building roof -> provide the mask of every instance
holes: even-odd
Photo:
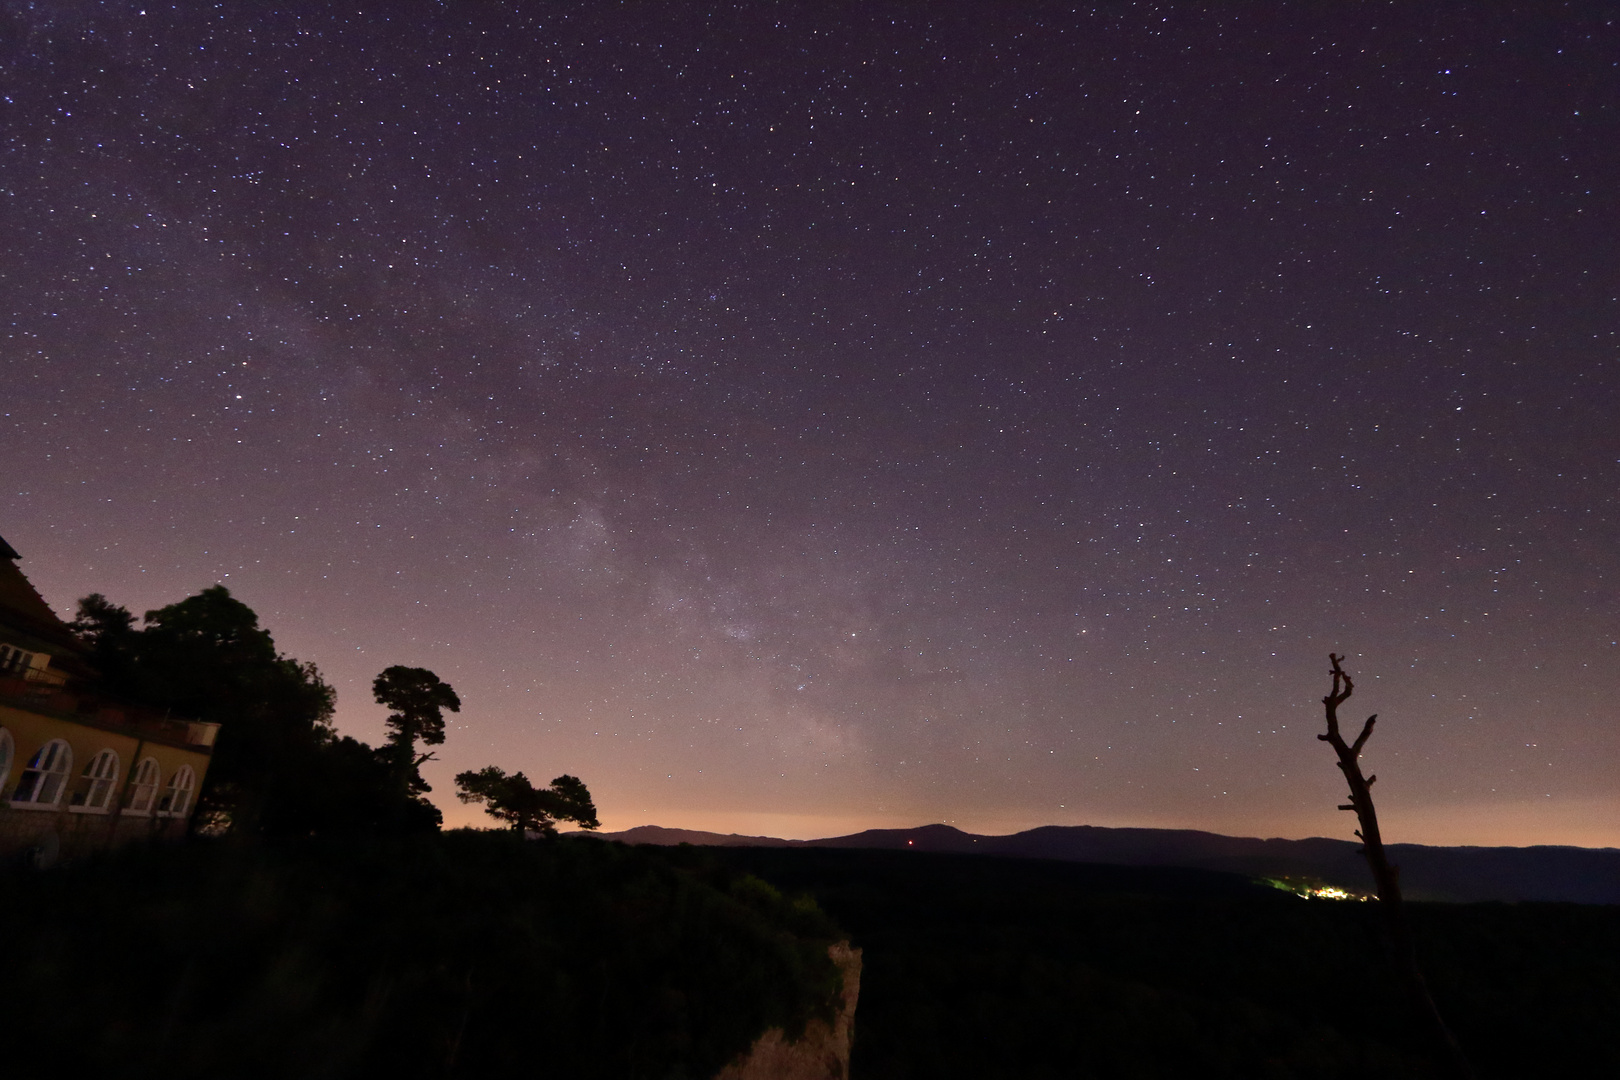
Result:
[[[81,656],[85,650],[68,627],[50,607],[17,565],[18,553],[0,537],[0,629],[10,632],[11,637],[21,636],[30,640],[15,643],[48,652],[53,655]]]

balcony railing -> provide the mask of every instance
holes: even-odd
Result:
[[[220,724],[176,718],[148,707],[119,702],[50,683],[11,676],[0,678],[0,703],[50,715],[95,727],[197,748],[211,748],[214,743]]]

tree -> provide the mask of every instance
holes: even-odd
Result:
[[[135,617],[128,610],[109,601],[103,594],[95,593],[79,599],[76,616],[69,628],[87,649],[90,661],[104,686],[115,694],[128,695],[134,688],[135,650],[140,632],[134,628]]]
[[[387,746],[380,751],[390,761],[395,781],[401,791],[417,797],[430,789],[419,775],[419,765],[432,758],[431,752],[417,756],[415,747],[418,740],[429,746],[442,744],[445,740],[444,708],[459,713],[461,703],[453,688],[427,669],[395,665],[384,670],[373,682],[375,701],[393,710],[386,720],[389,730]]]
[[[321,832],[423,831],[437,829],[442,817],[433,805],[397,788],[391,758],[352,738],[338,737],[330,725],[336,696],[314,665],[281,655],[254,611],[219,584],[181,601],[146,613],[143,627],[136,630],[132,614],[96,593],[81,599],[72,629],[85,645],[103,693],[187,718],[221,724],[197,805],[196,823],[241,834],[304,835]]]
[[[129,694],[139,700],[182,716],[221,724],[198,804],[198,821],[242,832],[282,832],[297,828],[318,772],[315,758],[332,737],[331,724],[336,695],[314,666],[279,654],[270,633],[259,625],[258,615],[219,584],[178,602],[146,613],[143,628],[132,643]]]
[[[430,801],[412,796],[401,796],[385,753],[351,737],[341,735],[323,746],[316,758],[307,797],[299,806],[303,816],[297,833],[339,833],[352,834],[436,832],[442,824],[442,814]]]
[[[1349,785],[1351,801],[1338,809],[1356,812],[1360,827],[1355,834],[1363,840],[1362,854],[1367,861],[1375,881],[1381,913],[1395,964],[1414,1006],[1440,1044],[1454,1072],[1461,1077],[1474,1077],[1473,1070],[1434,1002],[1418,964],[1404,909],[1399,883],[1399,868],[1388,862],[1370,792],[1377,775],[1364,777],[1359,762],[1360,753],[1372,735],[1377,715],[1370,715],[1353,743],[1346,743],[1340,731],[1336,708],[1351,697],[1354,687],[1350,676],[1341,668],[1342,657],[1330,653],[1332,683],[1329,695],[1323,698],[1327,731],[1317,738],[1330,744],[1338,756],[1337,764]]]
[[[555,835],[557,821],[571,821],[586,829],[595,829],[600,826],[596,809],[585,784],[576,777],[565,774],[554,779],[548,788],[536,788],[521,771],[509,775],[495,765],[480,770],[462,772],[454,779],[459,789],[457,798],[464,803],[482,803],[490,815],[510,824],[513,829],[539,832],[548,836]]]

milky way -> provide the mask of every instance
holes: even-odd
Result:
[[[1606,6],[1125,8],[704,5],[338,5],[5,5],[0,162],[0,453],[7,466],[0,530],[59,612],[94,590],[141,612],[222,581],[258,611],[285,652],[317,664],[339,690],[339,728],[375,741],[383,729],[369,679],[389,663],[425,664],[456,686],[466,706],[427,775],[452,823],[485,820],[451,798],[451,772],[487,764],[586,778],[609,828],[651,823],[804,836],[938,820],[990,832],[1048,823],[1179,825],[1259,835],[1348,835],[1340,782],[1317,733],[1329,650],[1344,653],[1380,729],[1368,749],[1390,840],[1620,844],[1620,735],[1611,688],[1620,667],[1620,395],[1616,389],[1620,35]]]

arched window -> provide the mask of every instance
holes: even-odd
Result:
[[[159,816],[184,816],[189,807],[195,783],[195,775],[190,766],[182,766],[171,778],[160,800],[157,812]]]
[[[0,645],[0,674],[16,677],[24,677],[30,668],[33,660],[33,655],[11,645]]]
[[[56,739],[48,742],[35,753],[24,769],[11,799],[13,805],[28,808],[53,808],[59,801],[71,762],[71,750],[63,740]]]
[[[156,800],[160,777],[160,769],[156,760],[150,757],[141,761],[136,770],[131,784],[128,804],[125,812],[133,815],[146,816],[151,814]]]
[[[13,762],[14,750],[14,744],[11,734],[4,727],[0,727],[0,794],[4,791],[6,782],[9,778],[9,772]]]
[[[109,809],[119,770],[119,761],[115,752],[110,749],[102,749],[84,767],[81,780],[70,799],[70,809],[80,812],[106,813]]]

